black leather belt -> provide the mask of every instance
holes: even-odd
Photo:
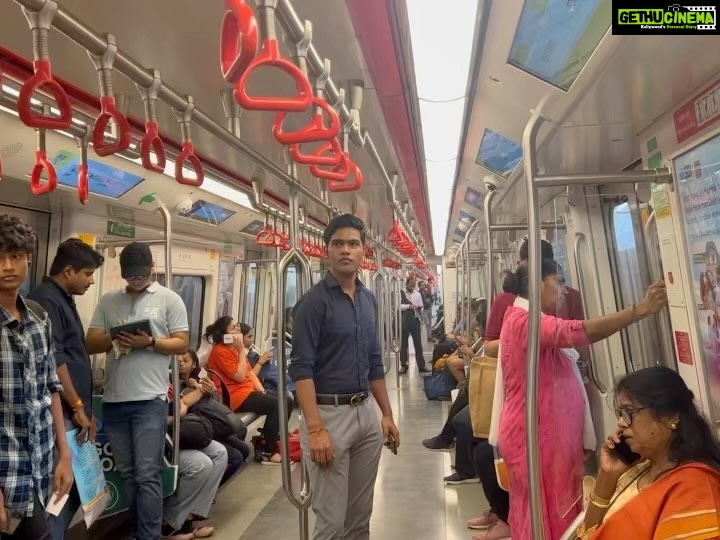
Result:
[[[333,405],[337,406],[344,405],[358,406],[364,403],[369,397],[369,392],[365,391],[353,394],[316,394],[316,403],[320,405]]]

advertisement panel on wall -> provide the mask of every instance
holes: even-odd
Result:
[[[720,420],[720,145],[720,134],[676,158],[674,165],[683,217],[693,290],[693,303],[698,314],[700,335],[702,340],[701,349],[709,382],[714,418]]]

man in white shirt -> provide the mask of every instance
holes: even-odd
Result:
[[[406,291],[402,291],[402,295],[400,308],[402,317],[402,336],[400,356],[401,367],[400,374],[405,374],[408,370],[408,345],[409,337],[412,336],[414,346],[417,365],[420,373],[428,373],[430,370],[426,368],[423,353],[421,330],[421,314],[423,307],[423,300],[421,295],[416,289],[416,280],[412,275],[406,279]]]

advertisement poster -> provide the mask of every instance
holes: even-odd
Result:
[[[684,221],[693,285],[694,300],[698,314],[703,357],[709,379],[714,419],[720,419],[720,135],[677,158],[674,163]]]
[[[72,466],[73,473],[84,515],[84,520],[88,529],[104,512],[110,501],[110,494],[95,445],[89,441],[80,446],[76,440],[78,433],[77,428],[66,432],[69,448],[71,452]]]

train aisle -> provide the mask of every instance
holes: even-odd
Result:
[[[479,484],[445,487],[442,480],[450,471],[452,454],[429,452],[422,447],[421,440],[438,432],[447,414],[449,402],[430,402],[424,396],[421,379],[416,370],[411,369],[409,375],[401,378],[401,392],[395,387],[394,367],[387,377],[389,393],[402,441],[398,456],[394,456],[388,451],[383,452],[376,487],[375,502],[370,536],[374,540],[395,540],[399,538],[437,540],[469,539],[471,535],[465,525],[465,520],[480,514],[488,507]],[[275,538],[298,538],[298,514],[280,487],[269,494],[268,486],[278,486],[281,476],[280,469],[253,465],[222,492],[213,508],[213,522],[219,526],[214,536],[219,540],[255,540],[269,535]],[[295,483],[299,485],[297,465],[294,469]],[[314,519],[310,510],[311,537]],[[428,362],[431,356],[429,350],[425,355]]]

